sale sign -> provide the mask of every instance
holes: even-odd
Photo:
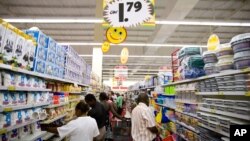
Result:
[[[155,25],[155,15],[154,4],[155,6],[154,0],[104,0],[103,7],[104,8],[103,15],[105,23],[103,24],[108,24],[109,26],[116,27],[128,27],[140,25]]]
[[[115,66],[114,71],[114,77],[119,80],[125,80],[128,76],[128,67],[126,66]]]

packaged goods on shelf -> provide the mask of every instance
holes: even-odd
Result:
[[[217,73],[217,71],[216,64],[218,60],[217,61],[216,53],[213,51],[205,51],[203,54],[203,59],[205,64],[204,68],[205,72],[207,75],[215,73]]]
[[[4,44],[5,32],[7,27],[7,23],[1,19],[0,20],[0,58],[1,56],[0,60],[3,60],[2,56],[3,58],[2,49],[4,48]]]
[[[220,72],[226,70],[230,70],[234,69],[233,58],[233,51],[230,44],[228,43],[224,44],[221,44],[219,48],[217,48],[216,52],[217,52],[216,54],[218,59],[218,63],[216,65],[218,71]]]

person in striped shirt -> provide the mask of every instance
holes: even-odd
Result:
[[[155,119],[153,113],[149,107],[149,98],[147,94],[143,93],[139,95],[137,101],[138,101],[138,105],[133,109],[131,118],[132,122],[132,128],[131,132],[133,140],[136,141],[151,141],[155,138],[158,133],[158,131],[156,127]]]

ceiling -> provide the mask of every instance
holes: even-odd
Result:
[[[157,20],[190,20],[219,21],[250,22],[250,0],[174,0],[156,0],[156,8],[155,8]],[[101,4],[102,0],[0,0],[0,17],[3,18],[84,18],[100,18],[100,14],[103,10],[99,8]],[[229,42],[233,36],[243,33],[250,32],[250,27],[236,27],[214,26],[170,25],[158,25],[154,28],[137,27],[128,29],[128,37],[124,43],[153,43],[160,44],[164,43],[175,44],[200,44],[205,45],[210,34],[215,33],[220,37],[221,43]],[[67,24],[23,23],[15,23],[14,25],[21,29],[27,29],[34,26],[39,27],[43,32],[52,37],[58,42],[100,42],[100,39],[105,40],[105,30],[95,30],[96,24],[92,24],[73,23]],[[155,74],[160,66],[169,65],[172,61],[168,58],[148,58],[129,58],[128,64],[130,79],[141,79],[146,74]],[[170,56],[172,52],[179,48],[173,47],[148,47],[128,46],[130,55]],[[104,57],[103,64],[103,79],[110,78],[113,74],[113,67],[120,64],[120,57]],[[79,54],[88,55],[92,54],[92,48],[97,46],[73,46]],[[107,55],[119,55],[121,51],[122,47],[118,46],[113,46]],[[83,57],[90,65],[92,62],[92,57]]]

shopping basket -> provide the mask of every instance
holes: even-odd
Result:
[[[125,121],[112,121],[111,123],[113,134],[113,140],[116,141],[132,141],[131,130],[131,120],[127,120]]]

